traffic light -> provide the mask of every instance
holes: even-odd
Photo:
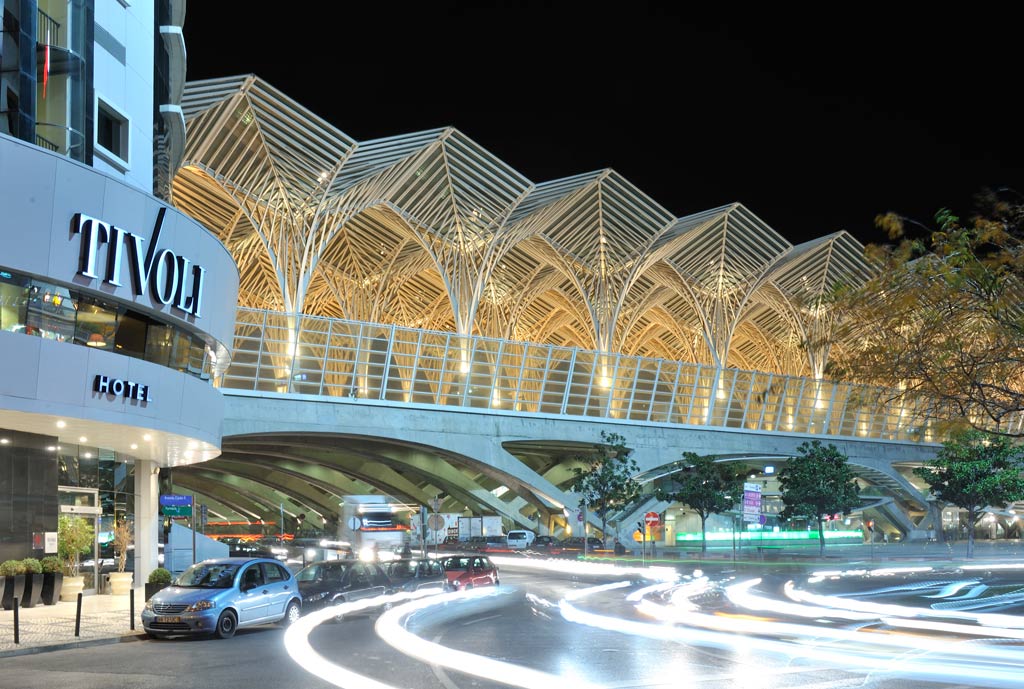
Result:
[[[637,524],[637,532],[641,534],[642,536],[645,532],[645,529],[644,522],[642,521],[638,521]]]
[[[866,522],[866,525],[869,531],[873,532],[874,528],[874,520],[870,520]]]

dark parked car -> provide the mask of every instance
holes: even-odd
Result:
[[[391,592],[392,583],[380,563],[346,559],[314,562],[301,570],[295,575],[303,600],[303,612],[312,611],[340,603],[378,596]]]
[[[584,541],[583,537],[571,537],[562,540],[559,544],[560,548],[572,550],[584,550]],[[587,550],[603,549],[604,545],[602,540],[592,536],[587,538]]]
[[[547,535],[540,535],[535,538],[533,542],[529,547],[532,548],[537,548],[544,549],[556,547],[558,546],[558,542],[553,536]]]
[[[226,558],[208,560],[191,565],[170,586],[159,591],[147,601],[141,616],[144,630],[153,637],[189,634],[215,634],[221,638],[230,638],[238,628],[276,622],[290,624],[299,618],[302,602],[296,580],[288,569],[274,559]]]
[[[429,559],[401,559],[385,563],[383,566],[392,584],[396,590],[410,591],[422,589],[436,589],[440,591],[449,589],[444,568],[439,560]]]
[[[498,568],[490,560],[486,555],[476,554],[474,555],[456,555],[443,558],[441,563],[444,569],[450,587],[455,590],[467,590],[479,586],[499,584]]]

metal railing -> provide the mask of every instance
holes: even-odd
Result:
[[[237,313],[232,363],[216,383],[221,389],[375,400],[402,403],[676,424],[873,439],[941,442],[934,420],[944,416],[922,402],[895,401],[881,389],[847,383],[576,349],[544,344],[511,341],[386,325],[240,308]]]
[[[37,43],[45,45],[56,46],[62,46],[60,39],[60,34],[61,24],[41,9],[37,9]]]

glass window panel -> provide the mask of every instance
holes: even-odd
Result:
[[[137,358],[145,357],[147,349],[146,345],[147,331],[150,320],[137,313],[128,311],[119,320],[115,337],[114,346],[118,353]]]
[[[79,467],[79,486],[84,487],[95,488],[99,488],[99,461],[94,448],[87,448],[80,448],[78,461]]]
[[[77,326],[75,333],[75,342],[107,351],[113,351],[119,315],[119,310],[117,306],[93,299],[83,297],[79,303]]]
[[[147,327],[146,348],[146,360],[155,363],[165,366],[169,366],[170,355],[173,343],[173,328],[168,325],[152,323]]]
[[[58,457],[59,477],[58,479],[59,485],[70,486],[80,486],[79,469],[79,465],[77,455],[66,454],[62,452]]]
[[[16,332],[24,330],[28,300],[28,279],[19,275],[15,275],[5,272],[0,272],[0,329],[5,331]]]
[[[28,291],[28,299],[25,316],[25,333],[61,341],[71,340],[75,332],[76,310],[76,301],[68,289],[40,281],[32,281]]]

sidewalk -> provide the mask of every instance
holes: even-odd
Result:
[[[19,609],[19,644],[14,643],[14,610],[0,610],[0,658],[31,653],[132,640],[145,638],[141,623],[141,613],[145,600],[145,587],[135,588],[135,630],[131,630],[130,599],[129,595],[83,595],[79,636],[75,636],[77,602],[60,602],[49,606],[43,605]]]

